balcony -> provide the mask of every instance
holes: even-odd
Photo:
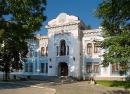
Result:
[[[57,56],[56,59],[57,62],[68,62],[69,60],[69,56]]]

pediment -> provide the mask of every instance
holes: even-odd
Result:
[[[70,24],[75,23],[75,21],[78,21],[78,17],[71,15],[65,14],[67,13],[60,13],[56,18],[48,22],[48,26],[52,26],[50,27],[56,26],[60,26]]]

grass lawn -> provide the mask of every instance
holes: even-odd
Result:
[[[110,87],[119,87],[126,88],[130,88],[130,81],[116,81],[102,80],[97,80],[96,83],[102,85]]]

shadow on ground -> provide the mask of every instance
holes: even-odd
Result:
[[[64,84],[76,83],[77,81],[75,79],[69,78],[65,78],[51,77],[45,77],[41,79],[28,79],[25,81],[20,80],[6,81],[0,81],[0,90],[3,89],[12,89],[23,88],[37,85],[38,86],[54,86]]]
[[[124,89],[130,88],[130,81],[114,81],[111,83],[111,87],[121,87],[126,88]]]
[[[112,81],[111,85],[110,85],[111,87],[121,87],[124,88],[124,90],[111,90],[111,91],[107,91],[107,93],[106,94],[130,94],[130,91],[127,89],[130,88],[130,81]],[[105,94],[105,93],[104,94]]]
[[[130,91],[126,90],[113,90],[109,91],[105,92],[107,93],[102,93],[105,94],[130,94]]]
[[[100,84],[104,86],[111,87],[111,90],[108,90],[104,93],[102,94],[130,94],[130,81],[113,81],[105,80],[101,80],[103,81],[98,81],[98,84]]]

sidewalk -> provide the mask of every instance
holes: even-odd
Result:
[[[32,85],[25,82],[6,82],[0,81],[0,94],[56,94],[56,90],[51,88],[43,87],[35,85]]]
[[[41,81],[17,81],[15,82],[0,82],[0,94],[130,94],[130,90],[128,89],[112,87],[107,87],[99,85],[93,85],[88,83],[88,81],[75,82],[71,83],[59,83],[55,82]]]

